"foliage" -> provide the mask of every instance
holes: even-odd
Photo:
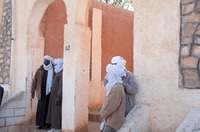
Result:
[[[97,0],[100,2],[106,3],[111,5],[120,7],[126,9],[134,11],[133,10],[133,0]]]

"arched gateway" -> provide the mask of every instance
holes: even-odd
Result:
[[[68,19],[68,24],[65,25],[64,30],[64,34],[65,38],[63,47],[59,49],[63,49],[64,64],[63,89],[63,96],[62,119],[62,127],[63,131],[70,131],[87,130],[88,120],[88,95],[89,75],[90,53],[90,46],[91,32],[88,26],[88,11],[91,0],[80,0],[76,1],[72,0],[64,0],[67,9]],[[48,43],[45,43],[45,36],[41,34],[41,21],[44,20],[43,16],[46,15],[45,12],[48,7],[54,0],[37,0],[34,5],[30,20],[28,27],[27,54],[27,93],[29,93],[33,74],[37,68],[41,63],[42,58],[45,53],[51,54],[51,52],[44,50]],[[33,101],[32,105],[33,115],[34,115],[35,104]],[[62,57],[62,55],[57,56],[52,53],[54,57]],[[63,1],[61,0],[56,0],[53,2],[59,1]]]

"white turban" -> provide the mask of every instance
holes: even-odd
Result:
[[[52,63],[53,62],[53,58],[47,55],[46,54],[43,58],[43,63],[42,61],[43,67],[46,71],[47,71],[52,68],[53,68]],[[49,60],[50,62],[50,64],[46,66],[45,63],[44,65],[45,60]]]
[[[53,65],[52,67],[53,58],[47,55],[43,57],[43,68],[48,72],[47,76],[46,87],[46,95],[48,95],[51,91],[52,84],[53,78]],[[44,62],[45,60],[49,60],[51,62],[47,65],[45,65]]]
[[[124,76],[125,72],[124,70],[120,68],[115,65],[108,64],[108,67],[107,65],[106,70],[107,74],[105,78],[109,81],[108,82],[106,85],[106,96],[107,96],[114,85],[118,83],[123,83],[122,78]]]
[[[55,73],[58,73],[63,70],[63,58],[56,58],[58,59],[54,59],[55,68],[54,72],[55,70]]]
[[[126,69],[125,64],[126,66],[126,60],[125,60],[120,56],[116,56],[112,58],[111,63],[116,63],[116,66],[123,69]]]

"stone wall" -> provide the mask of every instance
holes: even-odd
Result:
[[[199,60],[200,56],[200,1],[198,0],[182,0],[181,3],[181,28],[180,52],[179,62],[180,74],[180,81],[179,85],[182,87],[187,88],[200,88],[199,64],[200,62]]]
[[[0,82],[1,84],[5,84],[9,83],[10,66],[11,48],[11,7],[10,0],[4,0],[4,3],[2,15],[2,20],[0,26]]]

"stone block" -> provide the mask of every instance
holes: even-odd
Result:
[[[135,105],[133,109],[129,112],[125,119],[124,124],[122,126],[117,132],[148,132],[149,122],[149,107],[146,105],[140,104],[136,104],[138,105]]]
[[[200,58],[200,46],[196,45],[195,44],[192,48],[192,55],[197,57]]]
[[[2,75],[4,76],[2,77],[5,77],[9,75],[7,71],[4,71]]]
[[[10,117],[14,116],[14,109],[5,109],[1,110],[0,114],[0,118],[5,117]]]
[[[190,47],[188,46],[182,46],[181,49],[181,56],[184,57],[189,55],[190,51]]]
[[[195,42],[196,44],[200,44],[200,37],[195,37]]]
[[[0,118],[0,127],[6,126],[5,125],[5,118]],[[1,129],[0,128],[0,130],[1,130]]]
[[[185,36],[192,36],[194,33],[197,27],[197,24],[195,23],[185,23],[181,26],[183,26],[182,35]],[[200,21],[200,18],[199,19]]]
[[[182,14],[184,15],[194,11],[195,7],[195,3],[191,3],[183,6],[183,10]]]
[[[21,117],[14,117],[6,118],[6,126],[12,125],[16,125],[22,123],[24,118],[23,116]]]
[[[194,132],[196,127],[197,127],[198,123],[198,122],[200,119],[200,109],[198,108],[194,108],[187,116],[176,130],[176,132]]]
[[[185,70],[183,71],[184,81],[184,87],[191,88],[199,87],[200,85],[199,75],[197,70]]]
[[[24,101],[11,101],[7,106],[7,108],[25,108],[26,102]]]
[[[3,79],[0,75],[0,83],[2,84],[3,83]]]
[[[186,68],[197,68],[198,60],[198,58],[190,56],[189,57],[181,58],[181,62],[180,63],[181,67]]]
[[[182,4],[190,3],[191,2],[195,2],[197,0],[182,0]]]
[[[191,13],[187,14],[189,15],[182,16],[182,21],[185,22],[194,22],[198,23],[200,20],[200,14],[193,12]]]
[[[0,132],[8,132],[8,128],[6,127],[0,127]]]
[[[1,47],[0,49],[0,53],[4,53],[4,47]]]
[[[200,2],[198,0],[197,5],[195,11],[196,11],[200,12]]]
[[[25,114],[25,108],[18,108],[20,109],[15,109],[15,116],[24,116]]]
[[[196,35],[200,35],[200,26],[198,26],[196,31],[195,34]]]
[[[8,84],[9,82],[9,76],[7,76],[5,77],[3,82],[5,83],[3,84]]]
[[[182,44],[188,44],[192,43],[192,37],[182,37]]]

